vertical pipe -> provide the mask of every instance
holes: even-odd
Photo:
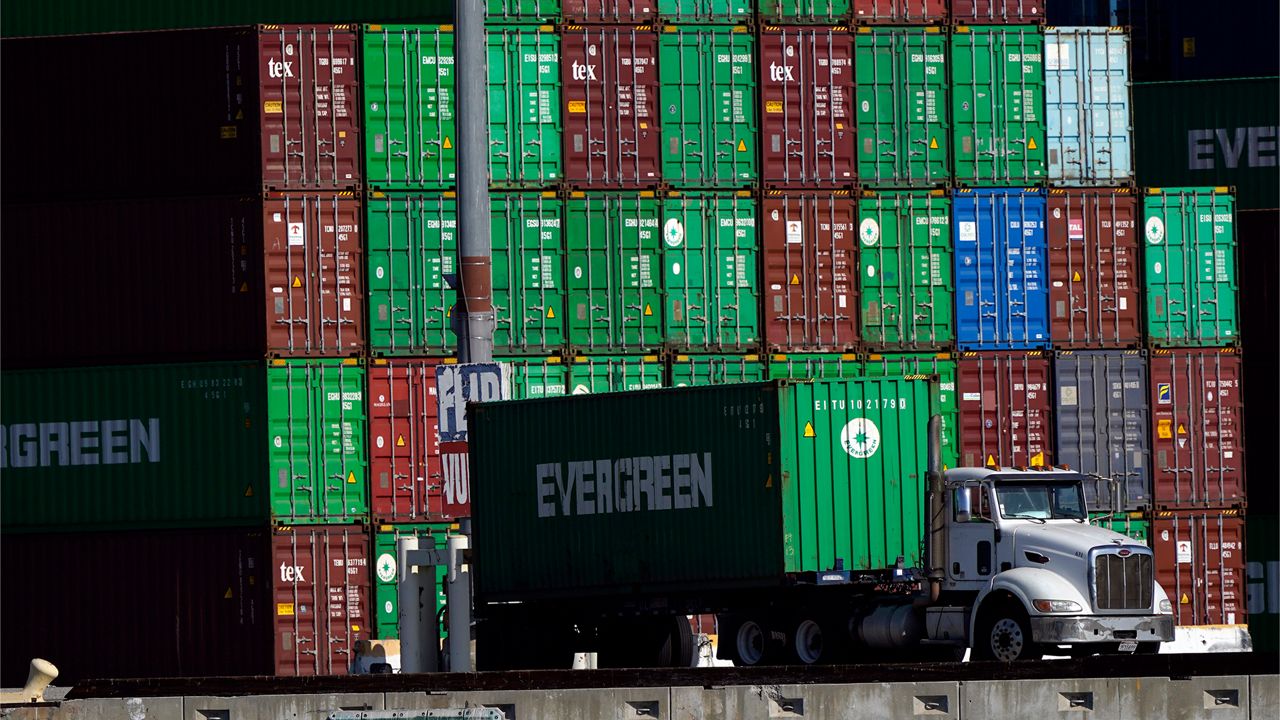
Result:
[[[435,591],[427,581],[435,577],[434,568],[429,566],[422,568],[411,565],[409,558],[419,550],[419,539],[415,536],[403,536],[396,539],[396,552],[399,571],[399,580],[397,590],[397,603],[401,645],[401,669],[403,673],[433,672],[437,671],[435,645],[432,641],[435,632],[427,633],[435,626],[434,613],[425,612],[425,600]]]
[[[465,362],[491,362],[492,358],[495,317],[492,300],[491,257],[491,222],[488,187],[487,88],[487,50],[484,27],[484,0],[455,0],[456,34],[455,38],[457,102],[458,223],[462,294],[462,305],[464,337],[459,339],[460,359]]]
[[[448,653],[450,672],[471,672],[472,668],[470,647],[471,643],[471,581],[469,564],[465,562],[465,555],[470,546],[470,539],[468,535],[452,535],[448,537],[447,551],[448,563],[447,603],[449,619]]]

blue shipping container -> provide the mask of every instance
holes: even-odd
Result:
[[[1046,198],[1044,191],[1015,189],[957,189],[953,199],[953,236],[955,240],[955,263],[957,346],[960,350],[1048,349],[1050,344],[1047,277]]]
[[[1117,513],[1142,509],[1151,502],[1151,473],[1149,453],[1149,402],[1147,390],[1146,358],[1144,351],[1060,351],[1054,363],[1057,430],[1057,461],[1083,473],[1098,476],[1085,484],[1086,502],[1091,511]],[[1117,481],[1114,486],[1102,477]]]
[[[1133,178],[1132,124],[1129,85],[1129,37],[1121,28],[1069,27],[1047,29],[1045,51],[1047,147],[1050,183],[1071,186],[1111,186],[1131,183]]]

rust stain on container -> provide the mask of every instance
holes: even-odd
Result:
[[[370,452],[371,511],[376,522],[425,522],[443,519],[443,479],[438,431],[438,402],[436,372],[439,360],[376,360],[367,368]]]
[[[857,202],[844,193],[801,193],[771,194],[762,201],[762,222],[765,308],[763,318],[767,346],[786,352],[828,352],[854,349],[858,342],[856,309],[859,303],[855,282],[856,264]]]
[[[659,183],[661,174],[660,121],[658,111],[657,34],[649,27],[598,27],[566,26],[562,32],[561,62],[564,134],[565,181],[573,187],[606,189],[652,187]]]
[[[959,432],[960,462],[962,466],[984,466],[992,464],[1017,467],[1039,467],[1053,464],[1052,436],[1053,432],[1052,407],[1053,381],[1049,353],[1006,351],[1002,352],[965,352],[957,361],[957,392],[959,396]]]
[[[1177,625],[1226,625],[1245,624],[1247,620],[1247,599],[1245,555],[1245,520],[1232,511],[1207,510],[1194,512],[1158,513],[1153,522],[1151,542],[1155,555],[1157,580],[1168,594],[1174,610]]]
[[[1047,226],[1049,259],[1051,337],[1056,348],[1133,348],[1141,344],[1141,285],[1137,229],[1137,200],[1126,190],[1065,190],[1051,189],[1048,196]]]
[[[951,0],[951,18],[954,23],[980,24],[1039,24],[1045,21],[1045,0]]]
[[[766,188],[851,187],[856,179],[856,155],[854,110],[853,37],[845,27],[769,27],[761,31],[759,44],[761,83],[761,180]]]

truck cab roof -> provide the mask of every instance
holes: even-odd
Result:
[[[945,481],[949,483],[978,481],[990,479],[995,480],[1017,479],[1022,480],[1029,480],[1041,479],[1046,480],[1061,479],[1065,476],[1069,476],[1074,479],[1083,477],[1079,472],[1065,468],[1048,467],[1041,469],[1007,467],[963,467],[948,469],[945,473]]]

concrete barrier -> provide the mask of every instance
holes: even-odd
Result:
[[[1040,718],[1072,718],[1080,720],[1118,720],[1134,716],[1126,714],[1126,707],[1136,691],[1136,680],[1102,678],[1098,679],[1074,679],[962,682],[960,686],[961,718]],[[1142,715],[1141,717],[1163,717],[1159,715]]]
[[[0,709],[0,718],[7,720],[177,720],[183,717],[184,699],[180,697],[155,698],[101,699],[91,700],[67,701],[30,706],[11,706]]]
[[[1141,708],[1148,713],[1145,717],[1158,717],[1173,720],[1241,720],[1266,717],[1251,712],[1250,697],[1250,678],[1246,676],[1222,676],[1218,677],[1199,677],[1182,679],[1150,678],[1143,680],[1138,699]]]
[[[277,695],[234,697],[190,696],[184,699],[181,718],[189,720],[318,720],[333,712],[345,710],[385,710],[384,693],[364,693],[358,694]]]
[[[494,692],[400,693],[386,693],[386,708],[414,710],[480,706],[496,707],[504,711],[508,720],[539,720],[543,718],[555,718],[559,720],[665,720],[670,717],[670,688],[608,688],[608,689],[500,691]]]
[[[873,718],[888,720],[944,720],[960,718],[958,684],[954,682],[879,684],[878,683],[835,685],[830,684],[749,686],[714,688],[672,688],[671,693],[672,718],[684,720],[772,720],[783,718]]]
[[[1256,719],[1269,718],[1280,718],[1280,675],[1255,675],[1250,677],[1250,709],[1252,717]]]

